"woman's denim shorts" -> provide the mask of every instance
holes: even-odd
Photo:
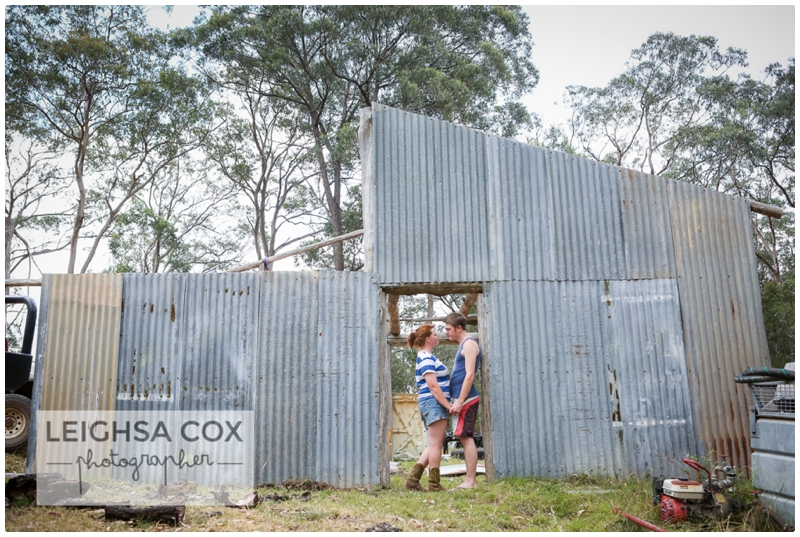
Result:
[[[450,416],[448,410],[443,407],[435,398],[431,397],[418,402],[421,417],[426,430],[430,424],[443,419],[449,419]]]

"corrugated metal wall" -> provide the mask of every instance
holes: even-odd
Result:
[[[316,452],[318,440],[318,417],[319,399],[316,395],[318,361],[305,358],[317,356],[319,295],[319,273],[276,272],[265,275],[267,284],[261,290],[261,313],[259,317],[260,351],[258,358],[258,378],[256,395],[256,430],[261,431],[256,459],[263,462],[257,468],[260,483],[280,483],[287,479],[297,479],[316,474]]]
[[[325,272],[320,274],[318,325],[319,329],[317,353],[318,357],[317,396],[318,403],[317,472],[320,480],[338,487],[350,486],[356,483],[378,484],[378,454],[382,433],[379,429],[379,372],[378,367],[379,349],[378,345],[380,292],[374,274]]]
[[[39,410],[88,410],[105,411],[114,410],[118,367],[119,333],[123,277],[119,274],[98,274],[94,275],[44,275],[38,329],[37,353],[32,406],[32,415],[36,416]],[[27,472],[35,471],[34,461],[37,444],[38,420],[33,419],[29,436]],[[64,357],[58,360],[47,359],[54,354]]]
[[[342,487],[379,483],[379,478],[378,345],[380,294],[374,275],[357,273],[272,272],[265,273],[45,276],[39,346],[43,375],[36,380],[40,394],[73,394],[72,398],[48,395],[41,399],[41,409],[162,410],[251,410],[255,412],[255,478],[258,483],[308,478]]]
[[[376,270],[383,282],[435,282],[482,281],[490,278],[489,264],[486,164],[486,135],[441,121],[394,109],[378,107],[373,116],[377,232],[375,236]]]
[[[490,136],[440,121],[377,105],[373,111],[375,199],[364,201],[375,205],[375,253],[377,270],[382,284],[494,281],[559,281],[644,279],[676,277],[666,179],[596,163],[590,160]]]
[[[489,365],[497,369],[490,377],[494,424],[501,435],[494,448],[499,475],[559,474],[580,469],[612,472],[663,468],[664,457],[704,453],[708,449],[743,468],[749,453],[745,396],[731,380],[747,366],[769,364],[748,207],[744,200],[681,183],[479,133],[439,121],[376,105],[371,111],[374,146],[372,175],[375,196],[363,202],[374,210],[375,246],[375,264],[381,283],[390,286],[414,282],[483,282],[487,296]],[[624,439],[621,443],[608,436],[609,428],[596,429],[608,416],[596,406],[606,399],[599,387],[612,382],[620,396],[618,412],[624,417],[612,431]],[[622,364],[613,383],[600,362],[580,361],[568,353],[565,341],[584,337],[594,342],[591,359]],[[594,377],[542,377],[548,369],[535,360],[560,360],[561,369],[592,364]],[[600,295],[597,281],[619,291],[623,306],[608,306],[618,313],[609,320],[596,310]],[[503,437],[506,426],[517,432],[532,411],[539,412],[536,430],[522,442]],[[517,411],[506,393],[506,382],[513,382],[512,397],[526,399],[525,414]],[[529,445],[552,458],[526,459]],[[644,402],[647,393],[659,393],[660,402]],[[569,457],[562,459],[557,446],[569,446]],[[434,234],[439,240],[429,246],[419,242]],[[522,288],[503,287],[500,282],[519,282]],[[655,299],[663,290],[670,306]],[[529,386],[544,385],[544,394]],[[537,359],[527,351],[534,344]],[[540,335],[531,340],[530,329]]]
[[[770,361],[764,326],[748,206],[745,200],[673,181],[669,190],[685,340],[689,384],[700,450],[712,450],[742,468],[749,463],[749,422],[746,390],[730,380],[749,366],[768,366]]]
[[[671,462],[692,453],[695,443],[690,408],[677,289],[674,280],[644,280],[632,282],[493,282],[486,285],[487,317],[487,335],[487,353],[489,357],[495,471],[498,477],[544,475],[554,476],[584,472],[623,476],[630,473],[665,472]]]

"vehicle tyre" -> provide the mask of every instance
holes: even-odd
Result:
[[[30,427],[31,401],[26,397],[16,394],[6,394],[5,399],[5,422],[6,426],[5,435],[5,452],[12,452],[26,446]]]

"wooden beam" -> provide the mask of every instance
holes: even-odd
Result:
[[[5,279],[5,287],[12,287],[41,286],[42,284],[42,279]]]
[[[786,212],[783,208],[755,201],[749,201],[751,211],[768,216],[775,218],[781,218]]]
[[[385,285],[381,287],[382,291],[388,294],[404,295],[429,294],[441,296],[458,293],[479,293],[483,291],[483,286],[482,282],[463,282],[459,283],[416,283]]]
[[[399,308],[398,307],[399,295],[388,295],[388,303],[389,325],[389,333],[396,336],[400,334]]]
[[[364,234],[364,230],[362,229],[332,238],[328,240],[316,243],[292,250],[279,253],[266,259],[271,263],[283,259],[311,251],[340,242],[358,237]],[[243,272],[258,268],[263,265],[263,260],[236,267],[230,270],[230,272]]]
[[[417,323],[421,324],[433,322],[444,322],[446,317],[433,317],[429,318],[423,318],[419,319],[409,318],[403,318],[399,319],[400,322]],[[467,316],[467,324],[477,324],[478,320],[478,316]]]
[[[460,313],[465,316],[465,317],[469,315],[471,309],[477,300],[478,294],[476,293],[470,293],[465,296],[464,301],[460,309]]]
[[[409,334],[401,334],[399,335],[388,335],[386,340],[389,346],[393,347],[402,346],[407,346],[407,339]],[[457,341],[447,339],[443,337],[443,338],[439,340],[439,345],[458,345]],[[479,340],[479,333],[470,333],[468,334],[477,340]]]

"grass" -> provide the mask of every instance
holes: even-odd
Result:
[[[407,531],[649,531],[613,513],[614,505],[633,515],[671,531],[749,531],[750,513],[739,513],[724,523],[709,522],[674,525],[663,523],[651,501],[652,487],[650,479],[632,477],[622,480],[576,475],[558,479],[532,478],[511,478],[488,483],[479,475],[477,489],[450,493],[423,493],[407,491],[403,488],[411,462],[403,462],[399,473],[392,476],[391,489],[369,488],[313,491],[307,502],[295,497],[285,501],[265,500],[254,509],[244,510],[220,507],[187,506],[184,521],[188,528],[137,521],[106,521],[101,510],[37,506],[23,500],[6,508],[5,531],[362,531],[382,523]],[[258,495],[287,494],[286,487],[258,487]],[[449,489],[461,482],[461,477],[442,477],[443,485]],[[6,456],[6,469],[19,462]]]

